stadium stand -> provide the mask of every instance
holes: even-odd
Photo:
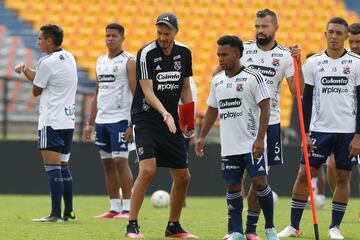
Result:
[[[261,0],[211,0],[183,0],[173,1],[161,0],[157,1],[153,0],[110,0],[105,2],[98,0],[57,0],[51,1],[29,0],[4,0],[0,12],[6,8],[15,11],[18,17],[30,24],[35,31],[43,23],[57,23],[63,27],[66,35],[64,43],[64,47],[74,53],[80,66],[87,70],[93,80],[95,77],[94,66],[98,56],[106,51],[103,41],[104,27],[110,22],[118,22],[124,25],[126,29],[126,39],[124,47],[133,54],[145,43],[155,38],[154,21],[160,13],[168,11],[174,12],[178,16],[180,24],[179,40],[185,43],[192,49],[193,57],[194,78],[199,88],[199,109],[203,112],[206,108],[206,100],[209,90],[209,83],[213,69],[217,66],[216,47],[216,41],[222,34],[236,34],[246,41],[254,38],[253,22],[256,11],[265,8],[270,8],[276,11],[279,16],[280,29],[277,34],[277,39],[282,45],[299,44],[302,49],[304,57],[307,53],[320,51],[324,48],[323,33],[327,20],[335,15],[343,17],[351,23],[358,21],[357,14],[347,10],[344,2],[340,0],[270,0],[265,3]],[[281,106],[282,110],[281,119],[283,127],[288,127],[290,123],[293,98],[287,88],[283,86]]]

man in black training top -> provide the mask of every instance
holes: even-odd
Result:
[[[180,97],[183,103],[192,101],[189,79],[192,75],[192,68],[191,51],[184,45],[174,40],[178,30],[178,22],[176,16],[170,13],[164,13],[158,17],[156,22],[157,34],[157,40],[151,42],[138,51],[136,62],[136,69],[138,82],[133,100],[131,113],[135,134],[136,149],[139,161],[139,173],[134,185],[131,201],[129,221],[125,237],[130,238],[144,238],[143,234],[139,233],[139,228],[137,220],[140,209],[148,186],[155,173],[157,167],[164,167],[169,168],[173,181],[171,192],[169,221],[165,233],[165,237],[178,238],[198,238],[186,232],[181,226],[179,222],[182,208],[186,195],[190,179],[190,175],[187,165],[187,157],[183,135],[179,127],[178,104]],[[183,129],[184,135],[192,135],[188,130]]]

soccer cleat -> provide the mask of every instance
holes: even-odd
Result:
[[[234,232],[230,234],[228,240],[246,240],[246,237],[242,234],[238,232]]]
[[[246,239],[249,240],[261,240],[261,238],[255,234],[251,233],[247,234],[246,235]]]
[[[129,211],[122,211],[122,212],[113,217],[114,218],[124,218],[128,219],[129,217]]]
[[[228,240],[229,236],[230,238],[231,233],[227,233],[222,239],[224,240]]]
[[[265,234],[268,240],[279,240],[278,235],[277,237],[277,233],[275,229],[276,228],[269,228],[265,229]]]
[[[96,216],[94,217],[96,218],[112,218],[119,214],[119,213],[114,211],[110,211],[108,212],[104,212],[106,213]]]
[[[73,221],[77,220],[77,218],[74,212],[73,211],[67,214],[64,213],[63,218],[64,221],[73,220]]]
[[[281,238],[282,237],[299,237],[301,236],[301,232],[290,225],[288,226],[284,229],[284,230],[277,234],[277,236]]]
[[[165,237],[168,238],[177,238],[194,239],[198,239],[199,237],[195,235],[189,233],[184,230],[181,226],[179,222],[173,223],[175,222],[170,222],[167,227],[165,233]]]
[[[332,239],[344,239],[344,237],[342,236],[340,231],[338,227],[334,226],[336,227],[334,227],[330,229],[329,230],[329,238]]]
[[[128,238],[140,239],[144,239],[145,238],[143,234],[140,233],[139,229],[140,227],[136,224],[130,224],[130,222],[127,226],[127,232],[125,233],[125,237]]]
[[[46,217],[39,218],[35,219],[32,219],[33,222],[63,222],[63,219],[61,217],[53,216],[48,216]]]

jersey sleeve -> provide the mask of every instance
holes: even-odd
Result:
[[[268,90],[267,85],[264,80],[260,74],[255,74],[254,76],[255,80],[252,83],[252,91],[253,95],[255,98],[256,103],[260,103],[262,100],[270,98],[270,95]]]
[[[285,70],[285,76],[286,78],[293,77],[294,75],[294,66],[293,59],[290,54],[286,57]]]
[[[207,100],[208,107],[209,106],[214,108],[218,108],[218,103],[216,97],[215,88],[215,84],[216,78],[214,77],[211,81],[211,86],[209,96]]]
[[[356,72],[355,73],[355,80],[356,86],[360,86],[360,68],[358,67],[356,67],[354,68]],[[358,61],[358,64],[360,64],[360,61]]]
[[[33,84],[41,88],[46,88],[48,84],[50,77],[52,74],[51,69],[47,66],[45,62],[39,62],[38,66],[37,67],[35,77],[33,81]]]
[[[151,69],[152,64],[149,58],[149,56],[148,52],[143,49],[140,49],[138,52],[136,60],[136,76],[137,80],[142,80],[153,79],[153,75],[152,68]]]
[[[188,61],[187,59],[188,63],[186,65],[185,74],[184,72],[184,77],[191,77],[193,75],[192,66],[192,55],[190,50],[188,48]]]
[[[302,68],[303,73],[304,77],[305,84],[307,84],[313,86],[315,85],[314,74],[314,61],[310,57],[304,64]]]

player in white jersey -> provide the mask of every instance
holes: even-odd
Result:
[[[130,121],[130,110],[132,99],[136,84],[135,63],[135,58],[127,52],[123,51],[122,46],[124,39],[124,27],[116,23],[112,23],[106,26],[105,33],[105,40],[108,50],[108,54],[99,57],[96,64],[96,70],[97,78],[95,95],[93,99],[87,124],[84,130],[85,136],[85,140],[91,141],[91,134],[94,128],[95,122],[95,144],[99,152],[104,167],[106,187],[110,201],[110,211],[95,217],[98,218],[128,218],[130,207],[130,203],[131,191],[133,183],[133,177],[128,164],[128,143],[132,142],[132,127]],[[121,187],[122,195],[122,207],[119,191]]]
[[[52,206],[52,210],[49,216],[32,220],[38,222],[55,222],[62,219],[61,214],[61,199],[64,198],[65,207],[63,215],[63,220],[75,220],[76,217],[73,211],[73,195],[72,178],[68,166],[72,141],[73,132],[75,124],[75,98],[78,78],[76,63],[72,54],[62,49],[61,46],[63,39],[63,31],[59,26],[50,24],[41,26],[38,36],[38,43],[41,52],[48,54],[39,60],[36,69],[32,69],[24,64],[20,64],[14,68],[17,73],[23,73],[33,84],[33,95],[36,97],[40,96],[40,113],[38,125],[39,139],[39,147],[42,156],[45,169],[47,173],[50,189]]]
[[[350,49],[350,51],[360,56],[360,23],[354,23],[349,26],[348,38]],[[333,154],[331,154],[328,159],[327,164],[327,177],[329,186],[333,194],[336,185],[335,164],[335,160]],[[360,222],[360,213],[359,213],[357,221]],[[358,165],[358,172],[360,175],[360,165]],[[359,194],[360,192],[360,182],[359,184]]]
[[[352,166],[359,163],[355,156],[360,153],[360,113],[359,109],[360,99],[360,57],[344,48],[344,43],[348,36],[348,24],[344,19],[336,17],[329,20],[325,34],[327,41],[327,49],[309,58],[303,66],[305,85],[303,97],[303,105],[305,132],[307,136],[307,145],[310,154],[309,158],[311,175],[316,176],[318,168],[324,163],[331,152],[333,152],[336,160],[336,186],[333,194],[331,223],[329,229],[329,239],[344,239],[340,232],[339,228],[349,200],[351,172]],[[291,224],[279,233],[279,237],[296,237],[300,236],[299,228],[302,215],[309,194],[307,188],[307,179],[303,156],[296,180],[293,188],[291,206]]]
[[[265,233],[268,239],[274,240],[278,239],[276,233],[273,222],[273,201],[271,188],[267,183],[267,162],[266,153],[264,156],[265,142],[265,136],[269,119],[270,103],[270,95],[263,77],[258,73],[242,66],[239,60],[243,52],[243,45],[241,40],[236,36],[227,36],[222,37],[217,41],[218,45],[217,53],[220,67],[224,70],[215,75],[212,80],[210,94],[207,102],[209,106],[205,115],[204,122],[199,138],[196,142],[195,148],[197,156],[203,156],[203,148],[205,143],[205,139],[210,129],[219,115],[220,119],[221,157],[222,158],[221,169],[222,176],[226,183],[227,189],[227,199],[228,211],[231,218],[232,228],[233,232],[229,235],[228,239],[232,240],[239,239],[246,239],[242,226],[242,216],[243,205],[241,187],[242,177],[244,170],[248,171],[257,194],[259,197],[259,201],[265,217]]]
[[[255,22],[256,41],[252,41],[244,44],[244,52],[240,62],[244,66],[257,71],[262,75],[267,85],[271,97],[270,102],[270,116],[269,125],[267,131],[267,157],[269,166],[283,164],[283,159],[281,139],[280,120],[280,95],[283,78],[286,78],[290,91],[295,97],[296,91],[294,75],[293,57],[295,55],[299,66],[300,78],[300,85],[302,89],[304,84],[303,77],[301,70],[301,61],[300,50],[297,45],[291,46],[290,49],[286,49],[276,42],[275,37],[278,27],[278,22],[276,13],[268,9],[257,11]],[[249,192],[247,197],[248,205],[249,206],[246,227],[246,236],[248,240],[257,240],[261,239],[256,234],[256,228],[261,209],[258,203],[257,196],[252,186],[250,186]],[[228,233],[232,232],[231,225],[231,218],[229,218]],[[245,171],[243,184],[247,175]],[[224,238],[227,239],[227,234]]]

